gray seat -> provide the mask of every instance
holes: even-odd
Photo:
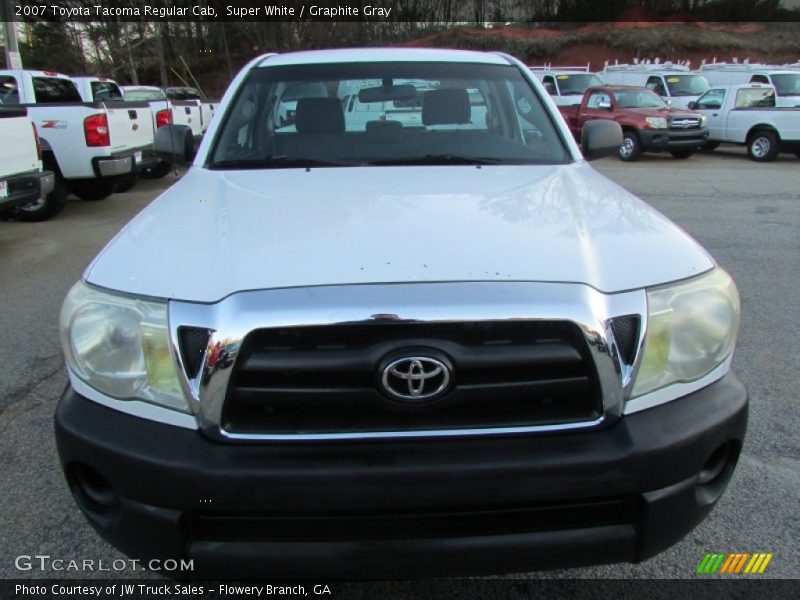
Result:
[[[295,124],[297,132],[301,134],[340,134],[345,132],[344,112],[340,102],[337,98],[323,97],[325,98],[304,98],[297,101]]]
[[[471,122],[471,109],[467,89],[442,89],[429,91],[423,94],[422,101],[422,121],[424,126],[439,125],[450,125],[467,124]]]

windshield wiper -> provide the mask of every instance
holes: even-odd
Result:
[[[315,159],[291,156],[277,156],[260,159],[240,159],[224,160],[213,163],[212,168],[223,169],[259,169],[282,168],[302,168],[344,166],[357,166],[362,163],[352,161],[348,162],[344,161],[326,160]]]
[[[394,158],[390,159],[381,159],[368,161],[372,165],[482,165],[501,164],[506,162],[510,159],[505,159],[490,157],[482,157],[466,156],[444,153],[440,154],[428,154],[423,156]]]

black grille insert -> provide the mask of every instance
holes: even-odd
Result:
[[[254,330],[246,337],[232,374],[222,417],[222,428],[231,433],[295,434],[312,433],[347,433],[512,427],[579,422],[597,419],[602,411],[599,390],[584,336],[574,323],[558,321],[507,321],[432,324],[384,323]],[[454,366],[449,391],[434,403],[420,405],[394,401],[381,391],[380,369],[390,358],[415,354],[444,357]]]
[[[632,497],[588,501],[556,503],[533,506],[465,509],[444,511],[436,510],[401,513],[372,514],[368,512],[339,513],[323,515],[270,514],[260,515],[229,515],[197,514],[188,516],[189,537],[194,541],[279,542],[312,542],[399,539],[430,539],[463,536],[479,536],[585,528],[630,523],[634,520],[635,501]]]
[[[209,330],[201,328],[180,326],[178,329],[178,334],[181,356],[187,376],[191,378],[195,377],[199,371],[206,348],[210,334]]]

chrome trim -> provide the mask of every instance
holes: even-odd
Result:
[[[128,157],[118,158],[101,159],[97,161],[98,170],[101,176],[106,177],[128,174],[132,172],[133,168],[133,160],[132,156],[126,156]]]
[[[610,327],[611,318],[635,313],[646,324],[646,296],[644,290],[607,295],[584,284],[508,282],[460,282],[454,283],[378,284],[310,287],[240,292],[213,304],[169,301],[169,325],[173,348],[190,406],[205,433],[215,439],[231,441],[378,439],[397,437],[441,437],[510,434],[590,428],[620,418],[632,383],[633,369],[623,364]],[[393,322],[436,323],[468,321],[564,320],[576,323],[583,332],[595,366],[605,413],[595,421],[570,424],[499,428],[354,433],[286,434],[234,434],[221,429],[221,416],[230,377],[245,336],[254,329],[365,323],[388,320]],[[198,377],[190,379],[186,374],[179,352],[178,331],[179,326],[203,327],[212,331]],[[228,360],[210,367],[208,357],[216,347],[228,353]],[[644,336],[644,324],[640,333],[640,346]]]
[[[625,415],[632,414],[670,402],[676,399],[693,393],[709,385],[722,378],[730,369],[732,362],[732,354],[727,359],[706,375],[695,381],[672,383],[664,387],[627,401],[624,410]]]
[[[76,393],[96,403],[129,415],[167,425],[196,430],[199,428],[196,418],[192,415],[139,400],[123,400],[112,398],[93,388],[82,380],[67,367],[70,384]]]

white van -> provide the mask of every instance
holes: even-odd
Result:
[[[646,87],[654,91],[677,108],[688,108],[689,103],[695,101],[709,89],[709,82],[703,75],[690,70],[688,64],[665,62],[640,62],[640,63],[606,65],[600,75],[605,82],[610,85],[627,85],[639,87]]]
[[[597,73],[590,72],[589,64],[582,67],[565,66],[555,67],[547,64],[542,66],[532,66],[528,67],[545,88],[558,106],[573,106],[581,103],[585,90],[591,87],[602,86],[604,82]]]
[[[781,107],[800,107],[800,64],[779,66],[745,62],[740,63],[736,62],[729,63],[721,62],[705,63],[701,65],[699,72],[703,74],[712,86],[725,86],[741,84],[765,84],[773,86],[776,91],[776,106]]]

